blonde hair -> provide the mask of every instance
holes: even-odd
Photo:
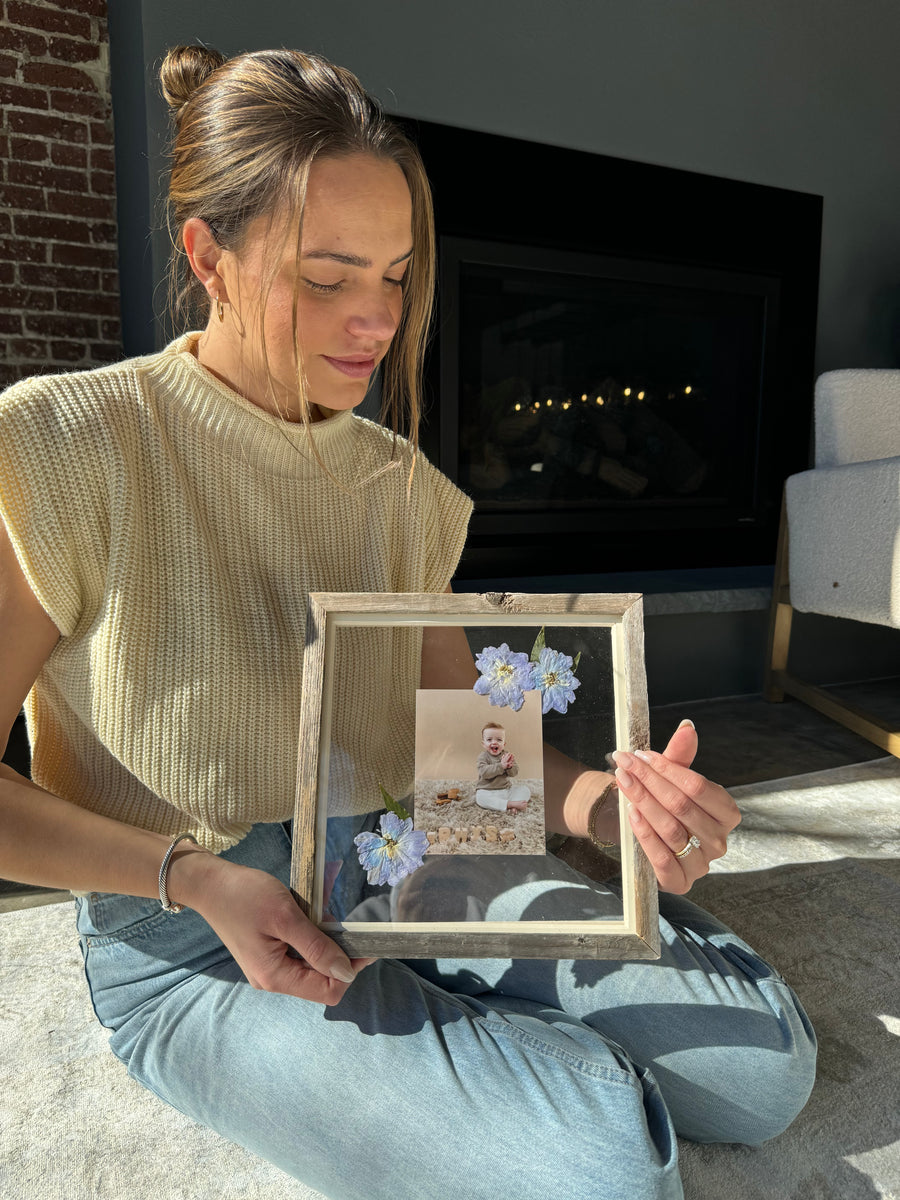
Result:
[[[506,731],[504,726],[496,723],[487,723],[481,729],[482,740],[484,740],[484,734],[487,729],[491,729],[498,730],[505,734]]]
[[[249,224],[256,218],[288,214],[286,237],[296,230],[298,258],[309,169],[316,158],[339,158],[364,152],[402,169],[412,197],[413,255],[406,273],[399,326],[382,365],[382,419],[396,433],[405,432],[416,451],[421,410],[422,364],[432,313],[435,251],[431,192],[420,154],[404,133],[389,119],[352,73],[316,55],[285,49],[246,53],[229,60],[205,46],[178,46],[168,51],[160,70],[161,86],[175,125],[167,214],[174,244],[169,274],[172,309],[195,318],[199,299],[208,313],[208,297],[188,264],[181,237],[185,221],[194,216],[206,222],[221,247],[239,253]],[[294,293],[294,352],[303,419],[309,421],[309,408],[296,326],[299,274]],[[266,298],[279,260],[274,254],[272,273],[263,286],[260,325],[262,334]]]

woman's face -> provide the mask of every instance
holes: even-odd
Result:
[[[413,249],[411,194],[402,170],[394,163],[359,154],[344,158],[316,160],[310,170],[302,231],[297,323],[300,351],[314,420],[357,405],[363,400],[373,371],[386,354],[400,321],[403,283]],[[276,407],[288,417],[300,417],[293,346],[292,311],[297,272],[294,238],[283,236],[285,223],[261,218],[251,224],[240,254],[223,254],[220,269],[232,310],[228,317],[242,333],[242,394],[269,409],[274,384]],[[259,310],[274,246],[282,257],[264,305],[268,374],[260,341]]]

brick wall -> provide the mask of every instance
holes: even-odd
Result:
[[[0,0],[0,375],[0,387],[29,374],[94,367],[121,356],[116,234],[115,187],[106,0]]]

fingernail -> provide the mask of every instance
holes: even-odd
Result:
[[[638,750],[634,752],[634,756],[644,762],[651,763],[654,761],[654,754],[639,750]]]
[[[633,766],[633,761],[631,756],[627,752],[615,751],[612,756],[616,764],[626,770]]]
[[[680,729],[687,726],[693,729],[696,728],[692,720],[685,718],[680,723],[678,727]]]
[[[335,964],[330,970],[331,977],[347,984],[352,983],[355,979],[355,974],[349,965],[345,966],[342,964]]]
[[[624,770],[620,768],[616,770],[616,778],[620,787],[627,790],[629,788],[633,786],[634,781],[631,775]]]

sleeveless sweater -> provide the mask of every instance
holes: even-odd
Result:
[[[0,396],[0,511],[26,579],[62,635],[26,699],[34,782],[67,800],[124,822],[170,835],[191,831],[213,852],[234,845],[256,822],[286,820],[293,812],[307,594],[311,591],[442,592],[450,584],[464,540],[472,504],[420,454],[409,486],[411,447],[381,426],[345,411],[309,427],[323,470],[303,429],[271,416],[215,379],[191,353],[197,334],[188,334],[158,353],[89,372],[27,379]],[[337,656],[328,815],[379,809],[378,783],[399,797],[408,786],[421,636],[415,629],[343,630]]]

